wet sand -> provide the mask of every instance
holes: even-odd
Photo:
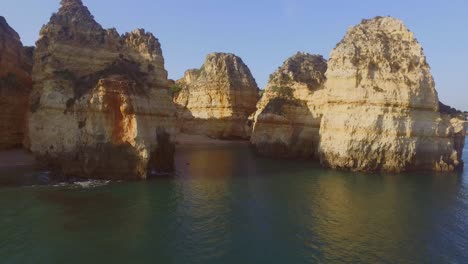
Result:
[[[33,155],[25,150],[21,149],[10,150],[0,151],[0,168],[31,166],[35,165],[35,160]],[[219,145],[242,144],[249,144],[249,141],[237,140],[224,140],[214,139],[204,136],[199,135],[179,134],[174,142],[178,145]]]
[[[197,135],[182,134],[178,134],[176,139],[175,142],[177,145],[220,145],[241,144],[249,144],[249,140],[223,140],[210,138],[205,136]]]

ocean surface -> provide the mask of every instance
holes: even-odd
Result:
[[[323,169],[316,163],[303,161],[277,161],[258,157],[251,153],[247,145],[179,147],[177,151],[177,172],[175,176],[143,182],[101,182],[97,181],[30,186],[48,175],[44,172],[36,172],[27,167],[5,168],[0,171],[0,178],[4,179],[0,188],[0,263],[227,263],[468,263],[468,167],[463,173],[444,175],[426,173],[373,175],[334,171]],[[464,159],[468,165],[468,148]],[[22,179],[20,185],[14,179]]]

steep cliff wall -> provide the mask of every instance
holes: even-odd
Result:
[[[18,34],[9,26],[4,17],[0,17],[0,110],[0,149],[16,147],[21,146],[22,144],[26,127],[26,115],[28,107],[28,97],[32,87],[31,74],[33,48],[29,48],[23,47]]]
[[[232,54],[218,53],[214,53],[208,55],[204,64],[201,69],[193,70],[188,70],[183,78],[177,81],[176,85],[180,87],[181,91],[177,94],[174,100],[179,106],[179,116],[183,132],[193,134],[200,134],[215,138],[248,138],[251,129],[245,129],[245,124],[249,115],[255,111],[255,107],[259,97],[259,90],[255,81],[249,69],[240,58]]]
[[[170,164],[161,165],[152,155],[165,144],[169,144],[168,139],[163,142],[164,134],[175,134],[175,107],[167,91],[168,80],[161,49],[159,42],[152,34],[140,29],[120,36],[115,29],[104,30],[96,21],[80,0],[63,0],[60,10],[51,17],[49,23],[42,28],[34,57],[33,77],[35,84],[30,100],[29,127],[30,150],[41,160],[62,174],[90,178],[123,179],[145,179],[148,175],[147,170],[160,170],[170,168]],[[168,151],[166,159],[170,162],[172,153]]]
[[[326,76],[327,106],[324,110],[320,131],[320,154],[322,163],[333,168],[343,168],[362,171],[394,171],[423,170],[452,171],[462,167],[461,153],[462,153],[461,135],[465,133],[466,125],[461,120],[438,112],[438,98],[433,79],[422,48],[413,35],[400,20],[388,17],[378,17],[371,20],[366,20],[349,30],[344,38],[331,53]]]
[[[317,152],[319,140],[319,132],[321,116],[320,109],[324,102],[321,90],[326,79],[327,62],[322,56],[303,53],[299,53],[285,61],[283,65],[274,73],[270,77],[269,82],[262,97],[257,106],[257,110],[251,119],[254,123],[251,141],[257,152],[263,155],[279,158],[313,158]]]

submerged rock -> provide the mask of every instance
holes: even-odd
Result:
[[[41,161],[62,174],[88,178],[111,179],[146,179],[148,170],[162,170],[173,169],[172,164],[161,164],[161,159],[168,163],[173,163],[173,150],[161,154],[161,135],[175,135],[175,107],[167,91],[168,82],[162,52],[158,39],[141,29],[120,36],[115,29],[103,30],[80,0],[62,0],[62,5],[60,9],[41,30],[35,54],[33,71],[34,87],[30,100],[29,127],[29,135],[30,149]],[[158,153],[158,158],[154,157],[153,153]]]
[[[257,110],[250,122],[254,122],[251,143],[257,152],[263,155],[279,158],[313,158],[317,152],[319,140],[319,133],[321,114],[319,110],[323,103],[323,99],[321,95],[321,90],[326,79],[327,62],[322,56],[303,53],[299,53],[285,61],[283,65],[272,75],[260,101],[257,106]]]
[[[414,170],[454,171],[461,168],[463,164],[461,157],[466,131],[466,122],[458,118],[439,113],[439,101],[432,76],[421,46],[402,21],[389,17],[378,17],[365,21],[349,30],[344,38],[332,52],[328,64],[326,88],[327,94],[327,106],[324,110],[320,130],[320,157],[322,163],[333,168],[341,168],[362,171],[392,171],[396,172]]]
[[[183,132],[191,134],[195,134],[204,135],[215,138],[227,139],[238,138],[248,138],[250,133],[250,129],[244,126],[248,118],[255,110],[256,104],[259,98],[259,90],[255,81],[249,69],[240,58],[232,54],[218,53],[214,53],[208,55],[204,64],[200,69],[192,70],[188,70],[183,78],[177,81],[176,85],[180,88],[175,96],[174,100],[179,106],[179,116]]]
[[[33,48],[29,47],[23,47],[19,36],[8,24],[4,17],[0,16],[0,106],[1,110],[0,115],[0,149],[4,149],[21,146],[22,145],[26,128],[26,115],[28,107],[28,98],[32,87],[31,72],[32,64]]]

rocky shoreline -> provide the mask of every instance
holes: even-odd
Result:
[[[60,8],[42,29],[35,48],[23,47],[18,34],[0,16],[0,104],[4,110],[0,116],[2,126],[0,149],[22,146],[36,158],[41,165],[62,176],[112,180],[145,180],[155,173],[168,173],[174,170],[175,144],[212,144],[229,145],[230,140],[249,142],[258,154],[274,158],[319,160],[325,167],[367,172],[401,172],[418,170],[447,172],[460,170],[464,167],[462,157],[468,126],[466,114],[440,103],[432,76],[422,48],[412,33],[400,20],[390,17],[376,17],[351,28],[333,50],[328,61],[320,55],[298,53],[285,61],[271,76],[264,90],[260,90],[247,65],[237,55],[226,53],[210,53],[200,69],[187,70],[184,77],[176,81],[169,80],[160,43],[154,35],[141,29],[120,35],[115,29],[103,29],[80,0],[62,0]]]

